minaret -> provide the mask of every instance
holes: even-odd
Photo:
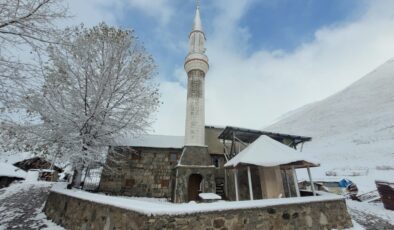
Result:
[[[186,202],[198,199],[198,193],[202,191],[210,193],[216,192],[215,175],[216,169],[212,164],[212,159],[205,144],[205,110],[204,93],[205,77],[209,68],[208,59],[205,53],[205,36],[201,22],[200,13],[199,1],[197,1],[196,13],[192,30],[189,36],[189,52],[185,60],[184,66],[188,77],[187,102],[185,138],[185,145],[177,165],[174,169],[175,181],[174,189],[172,192],[172,201],[178,203]]]
[[[189,36],[189,52],[185,60],[184,67],[188,77],[187,100],[186,120],[185,131],[185,146],[205,146],[205,77],[209,68],[208,59],[205,53],[205,42],[206,40],[201,21],[199,1],[197,1],[196,11],[192,30]]]

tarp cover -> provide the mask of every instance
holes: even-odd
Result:
[[[306,157],[301,153],[267,136],[262,135],[255,141],[246,148],[239,153],[233,158],[225,164],[225,167],[234,167],[240,164],[249,164],[259,166],[267,167],[271,167],[288,164],[299,161],[303,161],[317,165],[319,164],[314,161],[312,161]]]

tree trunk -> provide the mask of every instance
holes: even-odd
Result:
[[[50,170],[54,170],[53,169],[55,165],[55,162],[57,158],[58,155],[60,155],[60,148],[61,150],[60,145],[58,142],[57,150],[53,158],[51,163]]]
[[[81,186],[83,170],[84,167],[82,165],[78,165],[74,170],[73,176],[72,183],[71,182],[72,187],[76,188],[80,188]]]

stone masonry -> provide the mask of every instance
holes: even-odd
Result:
[[[216,193],[215,174],[216,169],[212,162],[211,157],[208,152],[208,147],[194,146],[185,146],[180,159],[179,163],[174,170],[175,170],[175,189],[172,200],[176,203],[181,203],[190,201],[188,191],[189,185],[189,179],[192,174],[200,175],[202,178],[202,192],[209,193]]]
[[[49,219],[63,226],[68,229],[79,229],[83,230],[98,229],[187,229],[223,229],[236,230],[240,229],[287,230],[295,230],[308,229],[315,230],[344,229],[352,227],[351,219],[347,211],[345,201],[341,199],[326,201],[318,201],[307,203],[300,203],[257,208],[215,211],[180,215],[146,215],[133,211],[107,205],[92,202],[57,193],[52,191],[49,196],[44,210]]]
[[[99,188],[99,192],[120,195],[145,197],[166,198],[170,199],[173,185],[171,174],[172,174],[172,170],[181,154],[181,149],[169,149],[147,148],[116,147],[109,150],[109,156],[106,163],[109,167],[104,170],[102,174]]]
[[[194,167],[190,166],[184,167],[179,165],[176,169],[177,171],[176,182],[174,194],[175,197],[172,200],[176,203],[183,203],[189,201],[188,196],[188,180],[191,174],[196,174],[201,175],[203,179],[202,184],[203,182],[203,187],[201,192],[210,193],[215,193],[216,184],[215,183],[215,173],[218,169],[213,166],[208,166],[202,167],[196,166]]]

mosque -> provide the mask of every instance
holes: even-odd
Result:
[[[225,200],[236,200],[257,199],[301,196],[298,186],[295,168],[307,168],[310,175],[309,167],[314,167],[318,165],[293,156],[303,155],[295,150],[302,150],[303,143],[311,141],[310,137],[298,136],[247,129],[229,126],[223,127],[205,126],[205,82],[209,69],[209,60],[205,53],[205,46],[206,38],[200,16],[200,8],[197,4],[193,26],[189,36],[189,52],[185,59],[184,66],[188,79],[185,136],[169,136],[147,135],[137,139],[123,137],[117,141],[116,145],[110,146],[108,154],[107,165],[103,171],[99,187],[99,192],[117,195],[140,197],[164,198],[173,202],[178,203],[200,200],[203,193],[216,194]],[[272,165],[271,158],[279,158],[280,163]],[[265,149],[272,152],[264,153]]]

